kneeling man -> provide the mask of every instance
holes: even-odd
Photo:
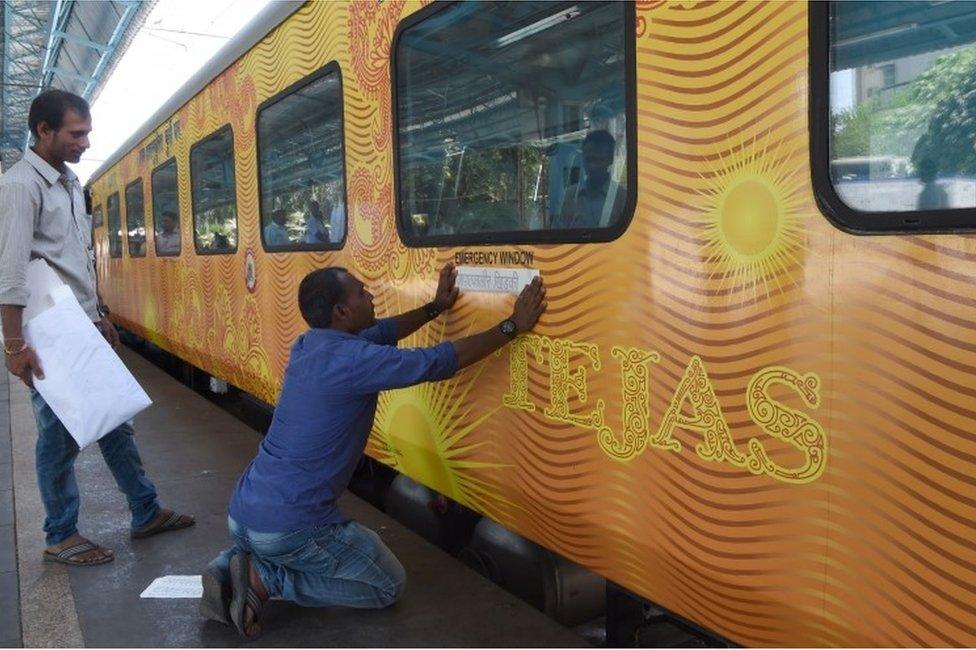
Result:
[[[443,268],[434,300],[423,307],[392,318],[375,320],[373,297],[362,282],[342,268],[331,267],[310,272],[301,282],[298,296],[301,313],[311,328],[293,344],[281,393],[270,428],[255,457],[240,479],[230,501],[228,523],[234,545],[212,561],[205,574],[201,614],[234,626],[246,640],[261,634],[260,617],[266,600],[274,595],[308,607],[338,605],[361,608],[381,608],[396,602],[405,587],[405,571],[397,559],[373,531],[342,515],[335,502],[346,488],[365,447],[373,424],[379,391],[450,378],[460,369],[477,362],[533,327],[547,305],[541,277],[525,287],[517,299],[511,316],[485,332],[429,348],[399,349],[395,344],[453,305],[458,295],[452,264]]]

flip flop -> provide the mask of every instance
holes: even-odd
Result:
[[[171,531],[183,529],[195,525],[195,520],[188,515],[182,515],[173,511],[170,516],[160,522],[141,529],[133,529],[131,532],[131,539],[140,539],[149,537],[158,534]]]
[[[265,603],[250,585],[249,574],[249,555],[243,552],[235,554],[231,559],[230,567],[232,594],[229,610],[230,617],[241,638],[248,640],[255,640],[263,633],[262,616]],[[245,606],[250,606],[254,615],[254,622],[260,626],[261,631],[254,635],[247,635],[244,619]]]
[[[204,572],[202,577],[203,593],[199,608],[201,615],[209,619],[228,625],[232,624],[229,612],[231,597],[231,589],[230,584],[223,580],[219,571],[209,566]]]
[[[110,562],[114,560],[114,554],[109,550],[101,547],[89,540],[83,542],[66,548],[57,553],[46,550],[43,553],[43,560],[46,562],[58,563],[73,566],[91,566],[103,564]],[[102,558],[93,560],[83,560],[77,559],[80,555],[94,550],[100,550],[104,553]]]

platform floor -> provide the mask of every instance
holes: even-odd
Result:
[[[115,551],[116,561],[102,566],[80,568],[42,563],[43,518],[34,469],[35,426],[27,389],[13,378],[0,388],[0,535],[17,536],[17,574],[7,567],[0,552],[0,644],[30,647],[96,646],[101,647],[233,647],[245,645],[231,628],[199,617],[196,599],[140,599],[140,593],[158,576],[198,574],[227,542],[225,505],[241,470],[249,463],[259,441],[259,434],[127,349],[121,356],[154,400],[154,405],[136,419],[136,434],[143,460],[165,506],[196,515],[196,527],[136,542],[128,538],[128,510],[95,445],[80,455],[76,470],[82,494],[81,532]],[[349,495],[342,504],[347,513],[376,530],[405,566],[409,578],[406,593],[397,606],[379,612],[338,608],[304,609],[285,602],[272,603],[264,634],[254,645],[271,647],[348,646],[400,647],[407,646],[482,646],[583,647],[586,641],[487,580],[361,500]],[[4,484],[4,449],[12,449],[13,490]],[[14,498],[17,526],[3,519],[5,494]],[[17,628],[14,587],[19,579],[21,638],[7,634]],[[9,421],[3,418],[4,401],[9,405]]]

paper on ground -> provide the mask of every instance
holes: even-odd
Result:
[[[495,293],[506,293],[517,294],[539,274],[538,269],[458,266],[457,271],[456,286],[463,291]]]
[[[157,578],[140,594],[140,598],[201,598],[203,593],[202,575],[168,575]]]

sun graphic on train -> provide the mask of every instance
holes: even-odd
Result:
[[[375,418],[373,451],[379,460],[420,481],[432,489],[464,505],[485,513],[497,512],[502,498],[498,496],[498,488],[479,476],[478,470],[506,467],[502,464],[475,460],[486,443],[472,441],[470,434],[494,414],[497,408],[478,413],[471,410],[466,398],[489,362],[485,361],[470,371],[441,382],[426,383],[402,389],[381,393]]]
[[[796,171],[803,168],[781,142],[773,147],[754,139],[720,158],[718,167],[706,180],[705,196],[706,232],[705,252],[707,261],[713,268],[712,277],[723,279],[730,287],[744,287],[770,294],[773,287],[781,291],[794,281],[790,273],[799,266],[798,252],[805,246],[800,221],[802,206],[803,176]]]

